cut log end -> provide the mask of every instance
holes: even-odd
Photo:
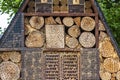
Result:
[[[53,17],[47,17],[49,18],[45,18],[45,24],[48,25],[53,25],[57,24],[54,19]]]
[[[105,27],[101,20],[100,19],[98,24],[99,28],[100,31],[105,31]]]
[[[10,56],[10,60],[13,62],[17,62],[17,63],[21,61],[21,54],[18,52],[11,52]]]
[[[63,22],[65,26],[69,27],[73,25],[74,23],[73,18],[71,17],[64,17]]]
[[[75,20],[74,21],[76,25],[80,27],[81,25],[81,17],[77,17],[73,19]]]
[[[93,47],[95,45],[96,41],[94,34],[90,32],[84,32],[80,35],[79,40],[80,43],[83,47],[88,48]]]

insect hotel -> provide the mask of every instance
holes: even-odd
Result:
[[[120,80],[120,57],[119,59],[120,53],[118,47],[107,24],[100,8],[96,0],[24,0],[16,14],[2,37],[0,41],[0,80]]]

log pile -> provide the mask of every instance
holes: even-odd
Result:
[[[20,79],[21,64],[21,56],[20,52],[13,51],[11,52],[0,52],[0,80],[2,79],[3,80],[16,80]]]
[[[120,59],[117,54],[112,43],[111,42],[110,38],[107,33],[103,24],[100,19],[99,21],[99,25],[98,23],[99,27],[99,47],[100,55],[99,53],[100,61],[100,72],[99,70],[101,80],[120,80]]]
[[[81,49],[81,47],[90,48],[94,47],[96,43],[96,39],[94,34],[95,26],[95,21],[93,17],[68,17],[70,16],[64,17],[54,17],[50,16],[46,17],[33,16],[31,17],[25,17],[25,43],[26,47],[40,47],[57,48],[62,48],[66,47],[71,48],[78,48],[78,45]]]

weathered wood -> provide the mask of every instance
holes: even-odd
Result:
[[[42,32],[36,31],[31,32],[26,38],[25,43],[25,45],[28,47],[42,47],[44,44],[44,36]]]
[[[72,26],[74,23],[74,22],[72,17],[64,17],[63,20],[64,25],[68,27]]]
[[[6,62],[2,62],[0,65],[0,76],[2,80],[18,80],[20,76],[20,70],[18,66],[14,63],[9,61],[4,61]]]
[[[108,37],[107,33],[106,33],[102,31],[101,30],[99,36],[99,40],[100,42],[104,41],[104,39]]]
[[[91,8],[92,5],[90,0],[89,1],[85,1],[85,8]]]
[[[64,5],[63,5],[61,6],[60,7],[60,12],[63,13],[68,13],[68,6]]]
[[[81,21],[81,28],[86,31],[92,31],[95,27],[95,20],[93,18],[89,17],[83,17]]]
[[[100,72],[100,76],[102,80],[111,80],[111,73],[107,72]]]
[[[85,13],[93,13],[93,10],[90,8],[86,8],[85,11]]]
[[[98,24],[99,28],[100,31],[105,31],[105,27],[101,20],[100,19]]]
[[[11,52],[10,56],[10,60],[13,62],[17,62],[17,63],[21,61],[21,54],[18,52]]]
[[[53,12],[56,13],[60,12],[60,6],[58,5],[54,5],[53,8]]]
[[[61,0],[61,5],[67,5],[68,4],[68,0]]]
[[[111,43],[109,38],[105,38],[104,41],[99,43],[99,45],[100,55],[101,53],[103,57],[113,57],[115,53],[114,48],[112,44],[113,43]]]
[[[43,27],[44,23],[44,18],[42,17],[34,16],[30,18],[29,22],[33,28],[37,29],[41,29]]]
[[[74,20],[75,24],[80,27],[81,25],[81,17],[75,17]]]
[[[59,0],[53,0],[53,4],[57,4],[58,5],[59,4]]]
[[[60,17],[56,17],[55,21],[59,24],[62,25],[62,21],[61,21]]]
[[[90,32],[85,32],[81,33],[81,34],[79,38],[79,41],[82,46],[86,48],[89,48],[94,46],[96,42],[96,40],[94,34]]]
[[[104,60],[104,64],[103,62],[105,70],[111,73],[118,72],[120,69],[119,61],[117,61],[112,58],[107,58]]]
[[[8,61],[10,58],[10,52],[3,52],[1,55],[2,60],[4,61]]]
[[[65,42],[66,40],[66,45],[70,48],[76,48],[77,47],[79,43],[77,39],[69,36],[70,35],[66,35]]]
[[[119,80],[120,80],[120,71],[118,71],[116,75],[116,79]]]
[[[49,17],[45,18],[45,24],[48,25],[53,25],[57,24],[54,19],[53,17]]]
[[[80,28],[76,25],[74,25],[68,29],[68,34],[73,37],[76,38],[80,35],[81,31],[80,33]]]
[[[25,35],[27,35],[32,32],[34,31],[38,31],[37,30],[33,28],[28,24],[26,24],[24,28],[25,30]]]
[[[80,0],[73,0],[73,5],[80,4]]]
[[[46,34],[46,45],[47,43],[46,47],[49,48],[64,48],[64,25],[47,25],[45,26]]]

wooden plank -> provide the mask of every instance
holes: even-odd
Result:
[[[47,43],[46,47],[49,48],[64,48],[64,26],[62,25],[45,25],[46,35],[46,45]]]

